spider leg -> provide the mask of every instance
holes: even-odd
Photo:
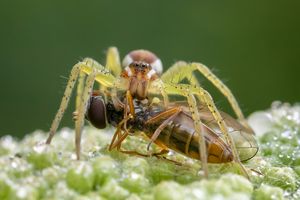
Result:
[[[50,144],[62,118],[67,107],[75,84],[78,78],[80,79],[79,81],[79,85],[77,89],[78,94],[76,98],[76,102],[77,106],[78,107],[82,98],[80,95],[83,91],[83,85],[84,77],[83,73],[86,74],[90,74],[94,69],[98,72],[96,76],[95,75],[95,80],[101,84],[107,87],[119,86],[116,82],[116,78],[111,74],[102,66],[95,61],[89,58],[85,58],[82,62],[78,62],[78,63],[74,65],[71,71],[67,85],[59,108],[52,123],[49,133],[49,135],[46,141],[46,144]],[[79,78],[79,74],[83,74],[81,78]],[[78,111],[77,108],[76,111]]]
[[[116,47],[109,47],[106,54],[106,61],[105,68],[112,73],[115,77],[119,77],[122,69],[121,66],[120,59],[118,51]],[[99,87],[99,90],[103,91],[105,101],[107,101],[107,96],[105,92],[107,91],[107,87],[106,87],[103,85],[99,84],[98,89]]]
[[[66,89],[65,90],[64,95],[61,102],[59,109],[53,121],[51,126],[49,135],[46,141],[46,144],[50,144],[53,137],[56,131],[64,113],[68,105],[71,94],[76,81],[80,72],[80,63],[77,63],[72,69],[67,85]]]
[[[204,133],[205,132],[203,128],[199,113],[197,107],[197,103],[195,97],[187,90],[185,91],[185,95],[187,98],[187,102],[188,100],[189,107],[194,123],[195,130],[198,135],[199,135],[199,139],[198,141],[200,145],[199,144],[200,157],[202,166],[204,173],[204,177],[208,177],[207,155]]]
[[[121,73],[122,69],[121,66],[119,53],[116,47],[111,47],[107,50],[106,63],[106,68],[110,70],[115,76],[115,77],[119,77]]]
[[[84,119],[89,100],[93,90],[94,82],[97,81],[97,77],[100,78],[103,73],[96,68],[93,68],[91,73],[87,76],[85,86],[83,92],[82,98],[80,103],[77,108],[78,112],[77,120],[75,122],[75,138],[76,152],[77,158],[79,161],[80,157],[80,153],[81,143],[80,145],[81,139],[82,130],[84,123]],[[128,114],[128,119],[126,117],[125,122],[132,117],[133,116],[129,115]],[[119,131],[117,136],[120,137]],[[105,83],[104,86],[106,86]]]
[[[204,176],[208,178],[208,173],[207,156],[206,149],[205,138],[203,134],[204,132],[199,112],[197,106],[197,102],[193,94],[191,93],[189,88],[181,88],[176,84],[172,85],[172,83],[163,83],[159,78],[159,82],[153,82],[153,87],[150,88],[149,93],[161,93],[161,91],[163,91],[167,94],[174,94],[183,96],[187,98],[189,109],[191,113],[196,133],[199,135],[199,145],[200,159],[202,164],[202,168],[204,172]],[[157,85],[155,84],[158,83]]]
[[[76,108],[78,107],[82,97],[84,88],[85,79],[87,74],[83,71],[80,71],[78,79],[77,89],[76,100]],[[96,61],[91,58],[84,58],[83,63],[86,63],[86,65],[91,66],[93,68],[103,69],[103,67]]]
[[[238,163],[240,167],[242,172],[245,176],[249,178],[249,176],[246,170],[240,161],[237,151],[232,138],[228,131],[228,130],[227,126],[220,113],[216,107],[212,98],[210,94],[200,86],[192,86],[185,84],[173,84],[169,83],[164,85],[167,91],[173,94],[183,95],[187,98],[189,106],[190,106],[190,111],[192,115],[196,113],[196,115],[199,115],[197,107],[194,107],[193,98],[190,98],[194,95],[198,96],[201,100],[203,102],[204,102],[212,114],[218,125],[221,131],[224,135],[225,139],[227,143],[230,147],[232,151],[233,155],[233,158],[234,162]],[[200,147],[202,151],[201,145],[200,143]],[[194,99],[194,100],[196,104],[196,100]],[[193,120],[195,120],[194,118],[193,116]],[[196,123],[196,121],[193,122]],[[195,128],[196,130],[196,125]]]
[[[77,86],[77,91],[75,103],[75,107],[76,109],[79,105],[83,94],[84,86],[86,75],[82,70],[79,74]],[[75,112],[77,112],[76,110]]]
[[[168,107],[169,103],[169,100],[167,92],[165,90],[163,82],[161,79],[159,79],[153,83],[157,85],[156,86],[158,89],[164,100],[164,106],[167,107]]]
[[[189,64],[183,61],[178,61],[169,68],[168,69],[167,71],[162,74],[161,79],[165,82],[179,83],[184,79],[188,79],[191,84],[196,85],[200,85],[199,82],[196,77],[192,72],[196,70],[196,69],[190,67]]]
[[[90,97],[92,93],[93,85],[94,85],[95,77],[97,74],[97,73],[94,69],[93,72],[87,76],[85,85],[82,96],[81,100],[77,108],[78,114],[77,119],[75,122],[75,139],[76,155],[78,160],[80,159],[81,139],[82,130],[84,123],[84,119],[87,107],[88,102]]]
[[[236,99],[229,88],[214,74],[212,72],[208,67],[200,63],[191,63],[189,64],[185,62],[181,61],[179,61],[169,68],[161,77],[161,79],[165,82],[171,82],[171,80],[173,80],[172,82],[176,83],[180,83],[184,78],[190,78],[190,82],[194,85],[199,86],[199,83],[195,77],[192,72],[197,71],[198,71],[214,85],[227,99],[238,118],[241,122],[245,123],[245,118],[238,104]]]

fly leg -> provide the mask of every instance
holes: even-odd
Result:
[[[161,156],[166,154],[170,151],[169,150],[165,149],[163,149],[159,152],[151,154],[152,155],[146,154],[144,154],[136,151],[130,150],[121,150],[120,148],[120,152],[127,154],[134,155],[136,155],[144,157],[150,157],[154,156],[152,157],[162,158]]]
[[[133,99],[130,93],[130,91],[127,91],[126,94],[126,98],[125,102],[123,106],[124,112],[124,119],[118,124],[117,129],[112,139],[111,143],[109,147],[109,150],[111,150],[116,147],[119,150],[121,146],[121,144],[126,138],[129,134],[129,130],[127,128],[127,121],[135,117],[135,112],[133,103]],[[122,126],[125,133],[122,136],[121,130]],[[119,101],[115,95],[114,98],[114,102],[115,102]],[[128,112],[128,106],[129,108],[129,115]]]
[[[165,155],[170,151],[166,149],[162,149],[160,152],[154,153],[150,155],[148,154],[144,154],[136,151],[126,150],[120,150],[120,152],[126,154],[139,156],[144,157],[156,157],[158,159],[167,160],[165,161],[171,162],[177,165],[181,166],[184,165],[180,162],[173,160],[170,159],[165,156]]]
[[[109,151],[110,151],[115,148],[117,148],[119,150],[121,146],[121,144],[126,138],[129,134],[129,133],[126,129],[125,132],[122,136],[121,129],[125,122],[132,118],[132,117],[133,116],[129,115],[125,118],[118,124],[117,129],[114,135],[113,136],[112,140],[109,146]]]
[[[146,157],[152,157],[152,156],[172,162],[178,165],[181,165],[181,163],[167,158],[164,155],[168,153],[169,151],[164,145],[160,144],[158,144],[162,149],[160,152],[148,154],[143,154],[139,152],[131,150],[125,150],[121,149],[121,143],[128,137],[129,133],[129,132],[125,130],[125,132],[122,136],[121,131],[121,127],[131,118],[130,114],[128,117],[124,119],[118,124],[117,129],[112,139],[112,141],[109,147],[109,151],[115,148],[119,151],[123,153],[134,155],[136,155]],[[161,118],[165,118],[168,117],[157,129],[156,131],[151,138],[153,141],[148,144],[147,150],[149,150],[150,145],[156,140],[160,133],[170,121],[171,121],[181,112],[181,108],[180,107],[176,107],[168,110],[152,118],[145,123],[147,124],[154,123],[161,120]]]
[[[163,129],[181,112],[181,108],[180,107],[176,107],[167,110],[157,115],[146,121],[146,125],[149,124],[157,122],[161,120],[162,119],[167,117],[167,119],[163,121],[155,131],[152,136],[151,135],[150,141],[147,147],[148,152],[152,143],[156,140]]]

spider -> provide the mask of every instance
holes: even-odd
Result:
[[[84,124],[85,115],[88,105],[90,97],[92,94],[95,81],[100,85],[100,91],[103,93],[110,93],[111,96],[116,97],[118,92],[122,91],[126,99],[133,98],[142,101],[147,100],[149,95],[159,95],[163,97],[164,106],[168,107],[169,103],[168,95],[177,95],[185,97],[193,120],[196,133],[199,134],[199,147],[202,166],[205,175],[207,176],[208,172],[207,161],[207,155],[203,133],[203,129],[198,108],[198,101],[207,107],[216,121],[227,143],[231,147],[233,154],[233,161],[239,164],[243,173],[247,175],[246,171],[239,159],[238,154],[232,139],[228,132],[227,126],[216,106],[210,94],[199,83],[194,74],[195,70],[199,72],[205,77],[227,98],[239,121],[247,126],[244,116],[234,96],[230,90],[217,76],[213,74],[209,68],[202,64],[194,62],[190,63],[182,61],[177,62],[169,68],[166,72],[162,73],[163,69],[161,60],[153,53],[147,50],[136,50],[132,51],[125,56],[121,65],[119,54],[116,47],[110,47],[107,52],[106,63],[104,66],[90,58],[86,58],[74,65],[71,71],[69,79],[58,111],[51,126],[49,136],[46,141],[46,144],[50,144],[66,109],[74,87],[77,81],[76,109],[75,134],[76,156],[80,160],[80,145],[82,129]],[[181,83],[184,79],[188,79],[189,83],[185,84]],[[155,138],[151,138],[152,143]],[[134,111],[132,115],[134,118]]]

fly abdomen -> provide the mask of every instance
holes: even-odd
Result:
[[[163,144],[170,149],[187,156],[191,158],[200,160],[199,144],[199,135],[195,131],[194,125],[191,116],[183,112],[182,112],[171,122],[162,130],[158,137],[156,143]],[[207,158],[209,163],[223,163],[232,161],[233,157],[232,153],[230,149],[217,134],[210,129],[204,124],[202,124],[204,133],[205,141],[207,152]],[[153,127],[158,127],[157,124],[151,127],[147,127],[148,130],[146,132],[150,139],[155,130]]]

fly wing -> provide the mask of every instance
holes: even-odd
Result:
[[[237,120],[232,117],[228,114],[222,111],[220,111],[220,113],[227,126],[228,126],[229,132],[232,137],[239,155],[241,161],[246,161],[250,159],[255,156],[258,151],[258,145],[255,139],[255,135],[254,131],[250,128],[243,125]],[[213,129],[221,134],[221,132],[216,121],[214,120],[213,116],[209,110],[209,109],[201,105],[200,110],[200,116],[203,122]]]
[[[254,157],[257,153],[259,149],[258,145],[253,135],[247,133],[239,130],[234,130],[231,132],[230,133],[233,139],[241,161],[245,161],[249,160]]]

